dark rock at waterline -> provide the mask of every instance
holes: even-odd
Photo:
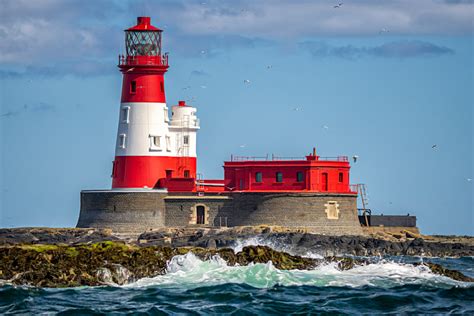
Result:
[[[288,252],[295,255],[304,255],[309,252],[323,256],[343,256],[347,255],[366,256],[391,256],[404,255],[434,257],[451,257],[474,256],[474,237],[444,236],[422,236],[407,232],[403,238],[397,238],[387,234],[368,236],[331,236],[319,235],[289,230],[279,231],[274,227],[264,227],[206,228],[167,228],[146,232],[138,236],[134,235],[127,236],[114,233],[107,229],[48,228],[24,228],[0,229],[0,245],[33,244],[65,244],[72,245],[86,243],[94,243],[104,241],[114,241],[123,240],[129,243],[145,247],[152,246],[163,246],[177,248],[182,247],[225,248],[238,246],[239,242],[255,238],[259,244],[269,245],[274,249]]]
[[[176,248],[156,246],[139,247],[119,242],[107,242],[78,245],[21,245],[0,247],[0,279],[15,284],[23,284],[44,287],[68,287],[86,285],[98,285],[111,283],[124,284],[145,277],[151,277],[165,273],[167,262],[174,256],[192,252],[201,259],[206,260],[217,254],[230,265],[247,265],[251,263],[266,263],[271,261],[277,269],[310,269],[326,261],[337,262],[339,269],[344,270],[352,269],[356,265],[368,264],[368,260],[360,259],[331,257],[324,259],[313,259],[300,257],[277,251],[265,246],[252,246],[244,247],[241,252],[235,253],[231,248],[211,249],[187,247],[183,248]],[[435,273],[447,276],[459,281],[473,282],[474,280],[457,271],[447,269],[435,264],[428,264],[429,268]]]
[[[345,255],[366,256],[395,256],[402,255],[436,257],[447,257],[474,256],[474,239],[466,238],[467,242],[434,241],[421,238],[407,238],[403,240],[394,239],[388,240],[366,236],[329,236],[294,232],[247,234],[242,234],[232,230],[193,234],[177,234],[169,233],[166,237],[158,232],[148,232],[139,236],[140,243],[147,245],[167,245],[173,247],[182,247],[186,246],[218,248],[235,247],[239,240],[244,241],[250,239],[257,239],[259,244],[270,245],[278,250],[282,250],[299,255],[303,255],[309,252],[323,256],[341,256]]]
[[[111,229],[92,229],[70,228],[58,228],[27,227],[23,228],[8,228],[0,229],[0,245],[31,244],[75,244],[91,242],[112,241],[116,241],[120,239],[119,237],[113,235]]]
[[[466,276],[458,271],[457,270],[453,270],[447,269],[442,266],[438,264],[427,262],[429,263],[424,263],[425,265],[429,267],[432,272],[436,274],[446,276],[452,279],[465,282],[474,282],[474,279],[467,276]]]

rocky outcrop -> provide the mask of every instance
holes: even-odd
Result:
[[[138,238],[138,243],[142,245],[166,245],[174,247],[188,246],[217,248],[234,247],[240,242],[252,239],[260,244],[269,245],[278,250],[283,250],[298,255],[303,255],[309,252],[323,256],[342,256],[346,255],[363,256],[397,256],[402,255],[436,257],[447,257],[474,256],[474,237],[455,237],[451,239],[445,238],[441,240],[439,238],[414,236],[410,231],[402,239],[390,235],[360,236],[336,236],[316,235],[311,233],[288,231],[276,232],[267,227],[260,230],[253,228],[239,230],[207,230],[203,229],[164,231],[152,231],[141,234]]]
[[[121,240],[134,245],[143,246],[181,247],[218,248],[233,248],[250,239],[264,245],[296,255],[304,255],[309,252],[323,256],[391,256],[404,255],[434,257],[451,257],[474,256],[474,237],[462,236],[421,236],[408,231],[403,234],[378,233],[370,236],[330,236],[307,233],[304,228],[298,229],[292,229],[270,226],[247,226],[230,228],[203,228],[199,227],[181,228],[169,228],[151,231],[140,234],[130,235],[116,234],[107,229],[31,228],[0,229],[0,245],[43,244],[61,244],[74,245],[107,241],[117,241]]]
[[[338,267],[342,270],[352,269],[355,265],[367,264],[368,260],[332,257],[324,259],[313,259],[300,257],[277,251],[265,246],[254,246],[244,247],[241,252],[235,253],[231,248],[211,249],[191,247],[174,248],[159,246],[140,247],[120,242],[105,241],[105,242],[76,245],[20,245],[0,247],[0,280],[15,284],[23,284],[41,287],[68,287],[86,285],[90,286],[113,283],[118,284],[125,284],[144,277],[151,277],[166,273],[167,262],[174,256],[186,254],[190,251],[203,260],[209,259],[213,256],[218,255],[230,265],[247,265],[251,263],[266,263],[271,261],[277,269],[311,269],[324,262],[331,261],[338,262]],[[434,264],[427,265],[433,272],[466,282],[473,282],[474,280],[457,271],[449,270]]]

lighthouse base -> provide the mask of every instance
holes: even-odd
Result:
[[[215,227],[252,226],[265,225],[302,228],[309,232],[331,235],[360,235],[364,234],[358,219],[356,202],[357,194],[303,193],[234,193],[199,196],[195,194],[171,194],[157,190],[139,191],[106,190],[102,191],[81,191],[81,210],[77,227],[109,228],[116,232],[127,233],[139,233],[153,229],[165,227],[179,227],[192,226]]]

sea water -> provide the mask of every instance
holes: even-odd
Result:
[[[61,289],[52,289],[5,285],[0,287],[0,314],[48,314],[71,315],[136,314],[226,315],[255,315],[286,314],[303,315],[325,313],[351,314],[366,313],[374,314],[389,313],[401,314],[422,313],[438,313],[474,314],[474,285],[434,274],[425,266],[412,264],[428,259],[417,257],[369,258],[372,263],[341,272],[335,263],[323,264],[312,270],[295,270],[285,271],[276,269],[271,262],[264,264],[251,264],[247,266],[230,266],[217,255],[204,262],[192,254],[188,254],[174,257],[168,262],[166,274],[150,278],[145,278],[123,286],[115,285]],[[450,269],[455,269],[474,278],[474,257],[458,258],[433,258],[429,259]],[[237,245],[236,251],[245,244],[259,244],[253,240]],[[318,255],[309,253],[308,257],[318,257]]]

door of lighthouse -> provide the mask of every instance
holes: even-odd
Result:
[[[196,220],[197,220],[196,224],[205,224],[205,207],[203,206],[197,206],[196,209],[197,217],[196,215]]]
[[[328,191],[328,173],[322,173],[322,183],[321,187],[322,191]]]

